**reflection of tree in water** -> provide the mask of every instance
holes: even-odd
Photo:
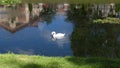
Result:
[[[33,8],[31,3],[29,3],[28,6],[30,14],[31,14],[32,10],[32,8]]]
[[[50,24],[51,23],[54,16],[54,14],[49,14],[48,15],[44,15],[40,16],[42,17],[44,21],[46,21],[47,24]]]
[[[72,40],[72,47],[76,56],[99,56],[114,57],[120,57],[119,53],[120,53],[119,47],[120,49],[120,45],[117,41],[117,39],[120,33],[119,28],[120,30],[120,26],[109,24],[91,24],[91,25],[84,27],[79,27],[75,28],[75,31],[73,32],[71,42]]]
[[[43,14],[39,17],[42,17],[44,21],[48,24],[50,24],[51,23],[53,18],[54,18],[54,14],[49,14],[45,15],[47,14]]]
[[[38,13],[39,15],[34,17],[34,21],[38,19],[39,18],[45,21],[46,21],[47,25],[48,24],[52,22],[52,19],[54,15],[53,8],[49,6],[51,5],[47,4],[45,6],[44,4],[42,8],[44,8]],[[33,5],[35,5],[40,6],[37,4],[33,4],[29,3],[28,6],[29,4],[29,11],[30,13],[35,10],[33,10]],[[39,7],[38,9],[40,9]]]
[[[81,5],[81,8],[77,9],[73,8],[71,8],[71,10],[68,15],[68,19],[67,20],[74,22],[75,26],[74,30],[71,37],[71,44],[72,44],[71,46],[73,50],[75,56],[91,56],[108,57],[120,57],[120,44],[118,40],[118,38],[120,35],[120,25],[112,24],[93,24],[89,18],[88,17],[89,10],[86,9],[88,8],[84,6],[86,5]],[[71,5],[74,6],[76,5]]]
[[[52,6],[51,8],[49,4],[45,4],[47,5],[43,5],[43,10],[40,14],[40,18],[41,16],[45,22],[46,21],[47,24],[51,23],[55,13],[54,12]]]

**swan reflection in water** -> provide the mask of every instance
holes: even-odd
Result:
[[[54,31],[51,32],[52,40],[54,41],[58,39],[63,39],[65,37],[65,33],[57,33]]]

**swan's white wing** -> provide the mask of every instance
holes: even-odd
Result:
[[[65,33],[56,33],[59,35],[65,35]]]
[[[58,33],[54,35],[55,38],[60,39],[64,38],[65,34],[59,33]]]

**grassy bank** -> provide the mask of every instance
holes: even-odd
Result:
[[[7,54],[0,54],[0,68],[120,68],[120,60],[118,59],[98,58],[88,58],[72,57],[53,57],[37,56],[33,56],[23,55]]]
[[[49,0],[0,0],[0,4],[9,4],[22,3],[36,3],[40,2],[45,3],[64,3],[65,2],[74,4],[73,3],[75,4],[78,3],[119,3],[120,1],[120,0],[51,0],[53,1]]]
[[[75,3],[114,3],[112,2],[117,3],[119,3],[120,1],[120,0],[51,0],[53,1],[49,0],[23,0],[21,1],[26,3],[27,2],[37,2],[50,3],[64,3],[65,2],[74,4],[73,3],[77,4]]]

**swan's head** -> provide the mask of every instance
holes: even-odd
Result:
[[[52,36],[53,35],[57,33],[54,31],[51,32]]]

